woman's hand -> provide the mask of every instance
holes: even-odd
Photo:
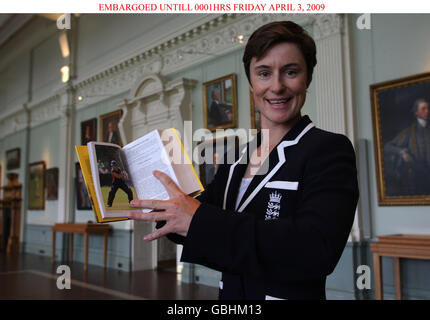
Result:
[[[176,233],[183,236],[186,236],[193,216],[197,209],[201,203],[197,200],[183,193],[170,177],[159,171],[154,171],[153,174],[163,185],[168,193],[170,198],[169,200],[134,200],[129,204],[133,207],[140,208],[146,208],[160,210],[164,210],[164,211],[144,213],[129,212],[128,217],[135,220],[155,221],[166,221],[166,224],[161,228],[150,234],[145,236],[143,240],[151,241],[161,237],[169,233]]]

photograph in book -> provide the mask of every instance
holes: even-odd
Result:
[[[98,168],[98,172],[100,188],[104,205],[107,211],[129,210],[130,208],[129,203],[134,199],[136,199],[136,193],[129,176],[129,172],[126,160],[122,154],[121,149],[117,147],[97,144],[95,146]]]

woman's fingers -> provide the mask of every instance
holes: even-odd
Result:
[[[153,174],[163,185],[171,198],[178,195],[183,193],[173,180],[167,175],[164,173],[160,171],[154,170]]]
[[[133,200],[129,203],[131,207],[141,208],[152,209],[164,209],[164,210],[168,209],[171,205],[169,201],[167,200]]]
[[[144,236],[143,240],[144,239],[146,241],[151,241],[159,238],[170,233],[171,232],[170,227],[166,224],[165,226],[148,235]]]
[[[127,216],[131,219],[136,220],[151,221],[155,222],[162,221],[166,221],[170,220],[173,216],[173,214],[164,212],[154,212],[142,213],[130,212]]]

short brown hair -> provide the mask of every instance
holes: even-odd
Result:
[[[259,59],[263,57],[269,49],[280,43],[286,42],[295,43],[303,54],[307,67],[307,80],[309,85],[312,79],[313,70],[317,62],[316,57],[316,46],[312,37],[299,25],[291,21],[277,21],[264,25],[253,32],[247,43],[243,57],[244,68],[249,82],[250,84],[250,64],[253,57]]]

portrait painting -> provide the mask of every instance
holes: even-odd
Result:
[[[117,110],[100,116],[100,139],[104,142],[112,143],[118,145],[122,147],[123,146],[120,134],[118,127],[118,124],[121,118],[122,114],[122,110]]]
[[[45,202],[45,193],[44,195],[45,187],[45,162],[42,161],[29,164],[29,174],[28,195],[29,193],[28,209],[33,210],[43,210]]]
[[[430,133],[429,114],[430,92],[430,73],[426,73],[370,85],[370,93],[372,108],[375,157],[378,191],[378,205],[421,205],[430,204]]]
[[[258,109],[255,105],[254,99],[253,96],[251,89],[249,92],[250,100],[250,107],[251,129],[255,129],[260,130],[261,128],[261,115]]]
[[[237,126],[237,105],[236,82],[236,74],[231,74],[208,82],[203,83],[203,98],[204,120],[204,127],[214,132],[216,129],[233,128]]]
[[[46,175],[45,179],[46,185],[46,200],[58,200],[58,175],[59,169],[57,168],[51,168],[46,170]]]
[[[91,203],[83,176],[81,168],[79,162],[75,162],[75,175],[76,173],[75,181],[76,191],[77,209],[80,210],[91,210],[92,208]]]
[[[239,137],[235,135],[228,135],[230,136],[225,136],[213,138],[207,138],[203,140],[197,145],[198,153],[200,157],[199,162],[200,179],[204,187],[205,187],[211,183],[215,175],[220,164],[227,163],[234,163],[234,151],[239,145]]]
[[[81,145],[87,145],[88,142],[93,141],[97,141],[97,120],[98,119],[94,118],[81,122]]]
[[[20,167],[20,148],[17,148],[13,149],[6,151],[6,166],[7,170],[19,169]]]

